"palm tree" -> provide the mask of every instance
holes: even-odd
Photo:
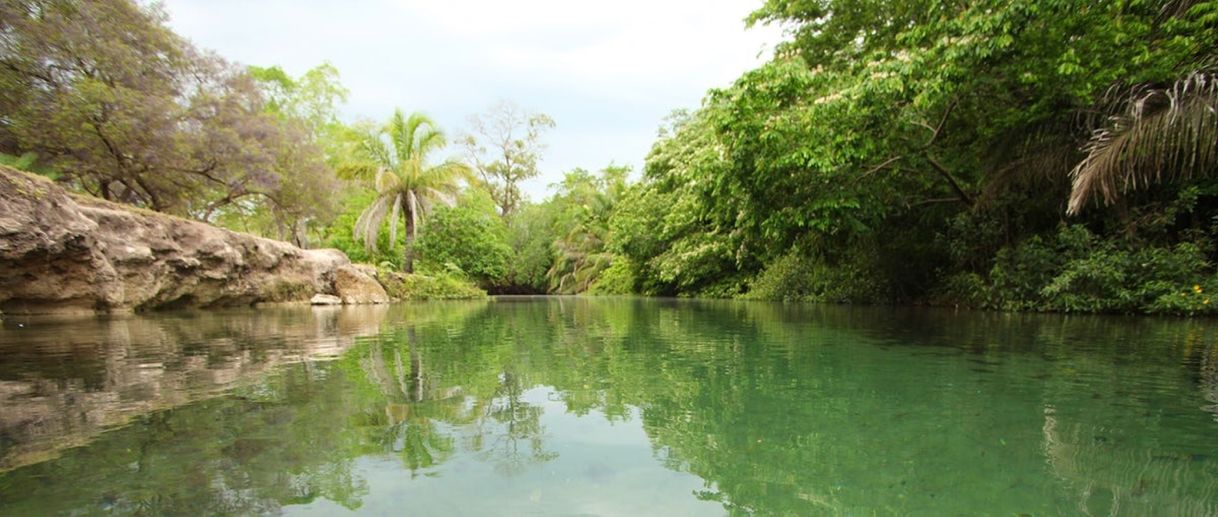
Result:
[[[355,238],[362,240],[370,253],[377,250],[377,237],[387,218],[390,226],[390,247],[396,242],[398,219],[404,219],[406,235],[403,267],[406,272],[413,272],[413,247],[421,221],[437,201],[451,206],[460,187],[460,180],[470,177],[467,165],[452,160],[433,166],[427,163],[428,154],[446,146],[445,138],[434,122],[424,115],[416,112],[407,117],[398,109],[394,114],[383,128],[362,138],[356,149],[356,159],[342,167],[342,172],[350,177],[373,178],[378,197],[360,215],[354,226]]]
[[[1116,201],[1122,193],[1163,182],[1218,173],[1218,73],[1207,71],[1189,74],[1167,86],[1141,85],[1115,95],[1108,112],[1113,113],[1093,135],[1083,150],[1087,155],[1072,171],[1073,185],[1068,208],[1069,214],[1077,214],[1093,196],[1099,195],[1107,204]]]
[[[615,205],[623,194],[629,168],[610,166],[603,170],[599,176],[595,176],[581,169],[576,169],[568,173],[561,184],[557,199],[567,206],[563,218],[570,226],[554,243],[554,262],[546,274],[550,281],[550,291],[562,294],[575,294],[587,291],[600,276],[612,263],[615,256],[606,246],[609,229],[609,219]]]

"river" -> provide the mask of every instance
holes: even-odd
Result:
[[[558,297],[335,308],[288,307],[66,319],[7,316],[0,331],[0,515],[135,513],[208,514],[276,513],[326,515],[348,511],[376,515],[515,515],[930,514],[1218,515],[1218,325],[1208,320],[1012,314],[904,308],[872,308],[742,302]]]

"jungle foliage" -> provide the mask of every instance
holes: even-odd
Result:
[[[275,66],[240,67],[196,48],[167,29],[162,9],[125,0],[6,0],[0,4],[0,159],[96,195],[307,245],[336,246],[358,261],[411,271],[416,259],[424,272],[466,279],[493,293],[633,294],[855,303],[926,303],[1020,310],[1199,314],[1213,311],[1207,294],[1218,288],[1218,52],[1218,2],[1211,0],[977,0],[765,0],[746,23],[780,24],[788,35],[768,62],[706,95],[698,110],[675,110],[662,127],[638,179],[623,167],[569,171],[547,199],[533,202],[521,193],[520,182],[539,175],[545,136],[555,120],[505,101],[474,117],[455,139],[465,156],[445,159],[445,132],[421,112],[393,114],[386,122],[342,123],[336,115],[347,94],[335,69],[325,63],[296,77]]]
[[[653,148],[642,181],[631,188],[617,213],[610,247],[627,260],[636,290],[646,293],[760,298],[835,302],[955,304],[1021,310],[1195,313],[1212,311],[1206,294],[1213,283],[1218,206],[1213,175],[1218,169],[1218,92],[1214,50],[1218,41],[1218,3],[1201,1],[1113,2],[997,2],[769,0],[749,18],[749,23],[781,23],[789,35],[770,62],[745,74],[729,87],[710,91],[699,111],[676,114]]]

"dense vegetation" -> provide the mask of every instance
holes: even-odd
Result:
[[[625,167],[570,171],[548,200],[529,202],[518,182],[536,176],[551,118],[504,102],[477,116],[454,141],[465,153],[444,161],[445,133],[422,114],[394,113],[386,123],[339,121],[337,110],[347,94],[334,67],[324,64],[296,78],[275,67],[239,67],[195,48],[168,30],[160,8],[125,1],[6,0],[0,6],[0,148],[4,160],[99,196],[312,246],[334,245],[360,261],[476,282],[494,292],[617,293],[869,303],[930,303],[1018,310],[1211,313],[1218,255],[1218,2],[1183,0],[1111,1],[766,0],[747,22],[783,24],[788,36],[769,62],[707,95],[700,109],[672,113],[636,182]]]

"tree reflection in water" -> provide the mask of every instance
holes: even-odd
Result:
[[[1216,328],[1204,321],[1008,315],[743,303],[607,299],[502,300],[493,302],[399,305],[379,313],[249,312],[213,319],[155,318],[124,323],[122,333],[110,326],[74,327],[66,346],[76,367],[62,368],[63,354],[17,354],[22,338],[11,328],[0,332],[0,380],[5,411],[0,457],[31,457],[36,416],[59,412],[127,425],[107,432],[47,431],[56,457],[0,474],[0,513],[90,513],[107,510],[165,513],[262,513],[327,499],[353,510],[389,494],[376,492],[368,460],[388,460],[407,482],[444,479],[450,465],[487,464],[513,490],[510,481],[572,466],[587,443],[555,417],[605,422],[589,429],[611,436],[616,426],[645,431],[652,462],[702,479],[694,493],[635,492],[643,502],[698,497],[733,512],[775,514],[842,512],[908,513],[990,511],[1218,514],[1218,449],[1210,438],[1218,425],[1207,408],[1214,405]],[[590,464],[573,470],[587,473],[588,496],[628,480]],[[317,361],[306,351],[337,340],[337,361]]]

